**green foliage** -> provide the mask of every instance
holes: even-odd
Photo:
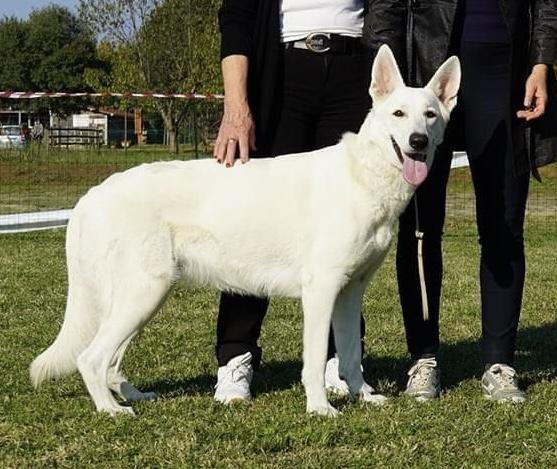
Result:
[[[80,0],[80,17],[103,39],[97,50],[111,66],[110,76],[96,74],[89,76],[89,83],[103,88],[107,86],[116,91],[147,91],[181,93],[193,91],[216,92],[220,86],[220,72],[218,56],[219,35],[217,29],[217,10],[220,2],[216,0],[166,0],[161,2],[154,0]],[[158,100],[151,104],[160,112],[170,136],[172,149],[177,153],[177,133],[185,117],[190,101]]]
[[[96,55],[96,44],[93,36],[73,14],[65,8],[57,6],[51,6],[46,8],[32,12],[27,22],[28,31],[26,41],[26,48],[30,63],[30,79],[35,89],[46,90],[83,91],[86,86],[82,76],[87,68],[97,68],[99,64]]]
[[[19,90],[82,91],[87,86],[82,77],[88,69],[98,68],[103,65],[96,57],[96,45],[94,37],[72,13],[64,7],[50,6],[32,12],[27,20],[23,21],[13,18],[0,18],[0,59],[2,63],[0,70],[0,88]]]
[[[217,11],[220,0],[80,0],[79,12],[81,18],[101,39],[97,52],[100,59],[111,64],[112,70],[111,84],[118,86],[118,91],[128,91],[187,92],[197,85],[203,87],[203,91],[214,92],[220,90],[220,67],[218,57],[219,36],[217,26]]]
[[[143,62],[145,80],[147,85],[156,91],[182,92],[201,87],[205,91],[216,91],[219,84],[220,74],[218,59],[219,36],[216,30],[216,1],[180,0],[167,0],[154,10],[145,23],[138,37],[141,51],[138,55]]]
[[[98,44],[96,53],[99,60],[105,64],[107,68],[99,69],[88,69],[85,75],[85,79],[88,85],[97,92],[123,92],[141,90],[144,88],[139,84],[137,69],[134,65],[133,52],[130,46],[124,45],[116,46],[106,41],[102,41]]]
[[[0,89],[11,90],[29,89],[30,82],[29,77],[30,72],[26,50],[27,25],[23,22],[15,18],[6,18],[0,19],[0,62],[2,65],[0,68]]]
[[[53,5],[39,10],[34,10],[26,21],[9,18],[0,19],[0,60],[2,64],[0,71],[0,89],[48,91],[81,91],[89,89],[84,77],[88,70],[98,69],[104,66],[96,57],[96,41],[91,33],[78,18],[65,8]],[[67,101],[36,102],[21,104],[31,107],[48,107],[59,112],[69,111],[78,103]]]

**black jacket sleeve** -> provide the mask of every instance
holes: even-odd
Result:
[[[379,48],[383,44],[387,44],[393,52],[397,60],[400,69],[403,76],[407,77],[406,56],[406,34],[407,28],[408,8],[405,1],[397,0],[369,0],[367,7],[367,11],[364,18],[363,37],[362,39],[364,44],[370,51],[371,59],[373,60]]]
[[[533,0],[532,7],[532,32],[530,57],[533,64],[541,63],[550,64],[557,64],[557,0]]]
[[[218,15],[219,27],[221,34],[221,59],[231,55],[244,55],[249,57],[253,51],[253,39],[258,2],[257,0],[223,0]]]

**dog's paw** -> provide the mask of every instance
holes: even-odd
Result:
[[[326,417],[333,418],[337,417],[340,413],[336,408],[329,404],[325,406],[307,406],[307,412],[313,415],[317,415]]]

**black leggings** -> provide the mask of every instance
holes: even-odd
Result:
[[[271,151],[272,156],[312,150],[332,145],[338,142],[344,132],[358,130],[371,106],[371,102],[367,92],[369,78],[364,54],[358,49],[346,54],[329,54],[319,55],[305,50],[292,49],[284,51],[284,87],[280,94],[278,106],[281,112]],[[268,305],[268,299],[222,293],[218,315],[216,352],[219,366],[225,365],[231,358],[249,351],[253,357],[252,363],[257,369],[261,358],[261,350],[257,345],[262,324]],[[329,356],[334,355],[334,341],[330,333],[329,344]]]
[[[463,128],[476,199],[476,217],[481,248],[480,275],[482,330],[482,359],[485,364],[498,363],[512,364],[525,275],[523,228],[529,181],[529,174],[516,175],[513,166],[513,152],[511,148],[507,122],[510,79],[508,68],[509,46],[502,44],[462,43],[460,54],[463,78],[457,113],[450,125],[452,129]],[[417,193],[420,228],[424,235],[423,255],[430,316],[429,322],[423,320],[417,261],[417,242],[415,236],[415,212],[413,202],[401,217],[396,261],[400,296],[409,351],[414,359],[435,354],[439,347],[439,309],[442,274],[441,242],[445,213],[445,194],[450,166],[451,138],[439,151],[430,176]]]

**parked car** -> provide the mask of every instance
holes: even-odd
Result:
[[[24,147],[27,142],[27,138],[26,133],[24,128],[17,125],[8,125],[4,126],[0,126],[0,148],[20,148]]]

